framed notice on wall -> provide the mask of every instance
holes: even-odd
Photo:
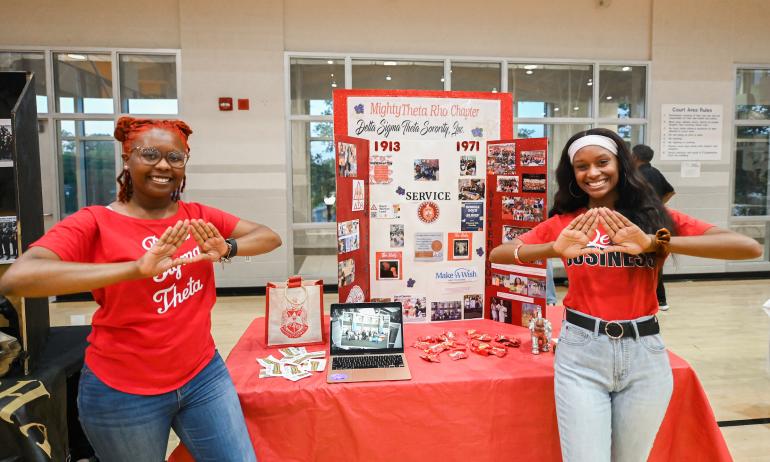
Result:
[[[405,308],[405,322],[422,322],[479,318],[483,316],[487,251],[485,220],[487,194],[490,187],[485,167],[487,163],[486,141],[512,137],[512,98],[510,94],[488,93],[370,90],[338,90],[334,92],[335,140],[347,136],[368,141],[369,157],[366,199],[368,234],[358,233],[368,246],[369,288],[371,300],[403,301]]]

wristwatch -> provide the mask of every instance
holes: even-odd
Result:
[[[228,249],[225,255],[220,258],[220,261],[224,263],[229,263],[237,254],[237,241],[233,238],[229,238],[225,240]]]

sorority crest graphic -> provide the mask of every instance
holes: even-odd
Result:
[[[280,329],[283,334],[290,338],[299,338],[309,329],[307,312],[302,304],[292,304],[288,299],[285,303],[281,318],[281,325]]]
[[[365,296],[363,291],[361,287],[356,284],[351,290],[346,300],[346,303],[357,303],[365,301]]]
[[[432,201],[425,201],[419,205],[417,213],[419,219],[425,223],[431,223],[437,220],[439,216],[439,205]]]

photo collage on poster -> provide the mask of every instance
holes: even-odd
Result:
[[[9,263],[15,261],[19,256],[17,220],[16,216],[0,216],[0,263]]]
[[[494,210],[497,215],[494,228],[488,231],[493,245],[512,243],[515,239],[529,231],[547,218],[546,198],[547,194],[547,168],[546,141],[542,140],[542,148],[532,149],[528,147],[538,144],[535,140],[488,143],[487,168],[488,182],[494,181],[494,196],[490,196],[490,210]],[[527,326],[530,318],[544,312],[546,284],[542,260],[520,266],[507,264],[505,269],[493,268],[488,283],[492,284],[488,289],[491,320]]]

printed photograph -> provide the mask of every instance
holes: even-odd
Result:
[[[502,240],[503,243],[511,242],[519,236],[529,231],[529,228],[523,228],[512,226],[507,225],[503,225]]]
[[[519,181],[517,176],[497,176],[497,185],[496,192],[519,193]]]
[[[379,261],[379,279],[400,279],[400,262],[397,260],[386,260],[384,259]]]
[[[534,150],[532,151],[523,151],[520,153],[521,161],[522,166],[531,167],[544,166],[546,162],[546,150]]]
[[[484,199],[485,195],[485,179],[458,179],[459,200],[463,201],[465,200],[474,201]]]
[[[414,162],[414,180],[419,181],[437,181],[439,177],[439,159],[416,159]]]
[[[13,139],[12,134],[12,125],[10,119],[0,119],[0,161],[5,161],[12,160]]]
[[[476,156],[460,156],[460,176],[476,176],[477,167],[476,166]]]
[[[545,298],[546,290],[546,279],[529,278],[527,285],[528,285],[528,294],[530,297]]]
[[[399,248],[404,247],[404,224],[390,224],[390,247],[395,248]]]
[[[14,261],[18,258],[19,253],[17,227],[17,218],[14,216],[0,216],[0,262],[6,263]]]
[[[346,177],[357,177],[356,148],[354,144],[339,142],[338,145],[338,170],[339,176]]]
[[[495,286],[506,287],[508,283],[508,279],[509,275],[508,274],[500,273],[493,272],[491,278],[491,284]]]
[[[521,295],[528,295],[527,289],[528,279],[527,277],[518,275],[509,275],[506,286],[507,289],[512,292]]]
[[[544,212],[544,198],[539,198],[502,197],[502,218],[516,221],[535,222],[539,222],[543,220]]]
[[[522,174],[522,192],[544,193],[546,190],[546,174]]]
[[[394,301],[389,297],[373,297],[369,300],[372,302],[389,302]]]
[[[392,298],[396,302],[402,302],[403,319],[405,323],[416,322],[427,322],[427,306],[426,297],[407,295],[397,295]]]
[[[355,261],[352,259],[349,259],[338,262],[338,286],[341,287],[348,286],[354,282],[355,272]]]
[[[491,319],[494,321],[512,324],[512,304],[511,300],[504,299],[500,297],[492,297],[490,304]]]
[[[522,308],[521,315],[522,317],[521,322],[521,326],[528,327],[529,323],[532,318],[537,318],[539,313],[541,313],[541,307],[536,304],[526,303],[522,303]]]
[[[439,321],[458,320],[462,319],[462,301],[443,301],[441,302],[431,302],[431,321]]]
[[[481,294],[468,294],[463,296],[463,319],[477,319],[482,317],[483,313],[483,301]]]
[[[338,253],[344,253],[356,250],[358,250],[360,246],[359,241],[359,219],[338,223]]]
[[[456,239],[453,243],[453,258],[457,259],[469,256],[469,243],[468,239]]]
[[[488,145],[487,156],[487,172],[496,175],[514,175],[516,171],[515,143],[507,143],[505,144],[496,144]]]

